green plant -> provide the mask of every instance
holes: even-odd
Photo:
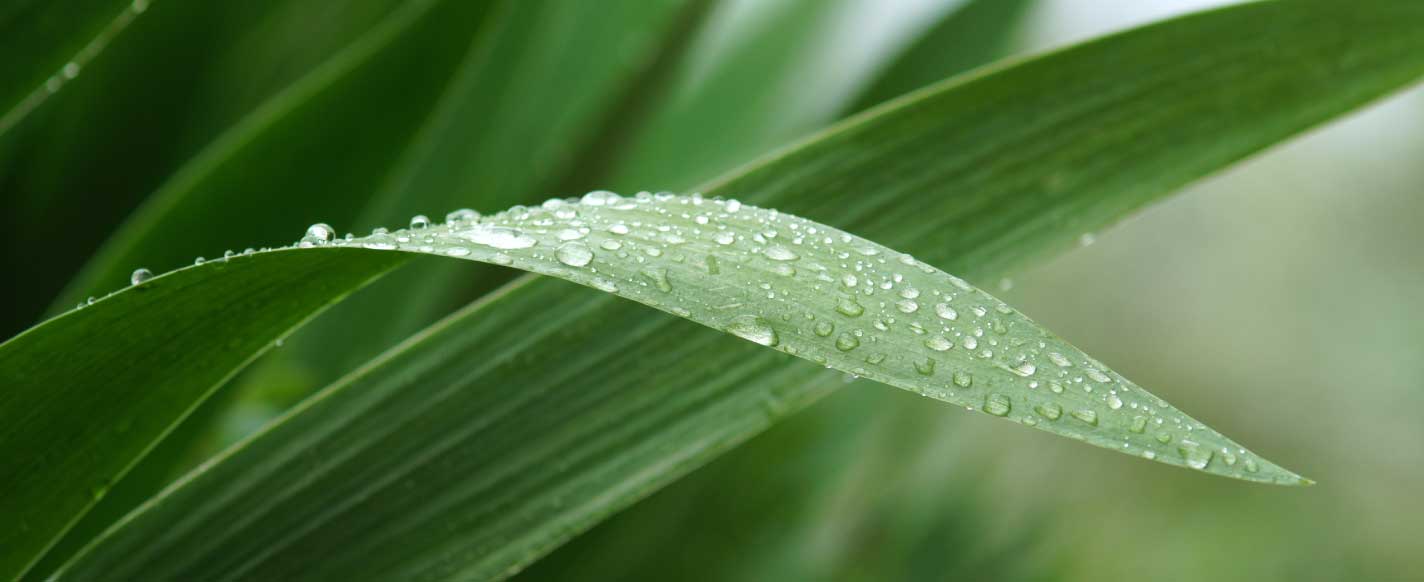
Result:
[[[3,533],[3,575],[19,577],[58,542],[32,574],[159,579],[330,577],[457,578],[509,576],[589,526],[834,390],[834,374],[785,354],[1103,446],[1237,478],[1291,484],[1302,480],[1193,421],[948,272],[981,282],[1060,249],[1200,177],[1416,80],[1424,71],[1423,9],[1410,2],[1377,0],[1345,7],[1328,2],[1262,2],[1188,16],[935,84],[848,119],[698,189],[704,196],[585,197],[481,218],[455,212],[444,226],[417,219],[408,231],[344,240],[317,224],[295,248],[236,253],[147,279],[48,320],[0,346],[0,378],[6,387],[0,449],[19,462],[0,479],[0,510],[20,524]],[[60,304],[116,287],[134,265],[177,266],[195,249],[291,238],[291,226],[267,216],[287,202],[337,224],[377,225],[396,209],[469,204],[488,210],[543,200],[548,192],[648,179],[679,189],[705,178],[702,157],[668,158],[664,141],[720,133],[727,95],[748,87],[734,67],[703,96],[677,95],[667,79],[687,46],[686,31],[709,16],[707,2],[480,3],[428,0],[385,9],[331,57],[247,114],[175,172],[89,263]],[[189,446],[200,437],[203,402],[258,356],[327,307],[409,261],[412,253],[457,256],[575,281],[747,339],[751,344],[600,293],[491,267],[463,289],[470,272],[443,260],[414,264],[334,309],[284,354],[330,385],[159,494],[177,460],[151,452],[159,442]],[[864,94],[897,94],[954,71],[923,53],[942,49],[926,40]],[[777,134],[772,107],[706,144],[725,162],[757,151]],[[282,153],[355,140],[340,155],[300,164]],[[688,122],[644,110],[664,90],[667,103],[703,109]],[[975,18],[1009,19],[979,4],[942,22],[941,31]],[[463,291],[481,299],[427,327]],[[411,55],[434,55],[429,67],[402,68]],[[569,37],[579,46],[547,51]]]

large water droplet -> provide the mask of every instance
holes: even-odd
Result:
[[[1073,417],[1091,426],[1098,426],[1098,418],[1095,411],[1087,409],[1083,409],[1081,410],[1076,410],[1071,413]]]
[[[1213,457],[1213,453],[1210,449],[1202,447],[1197,443],[1187,440],[1182,440],[1179,444],[1178,451],[1182,456],[1189,467],[1196,469],[1205,469],[1209,464]]]
[[[765,319],[758,316],[738,316],[726,327],[726,331],[741,338],[766,346],[776,346],[779,342],[778,335]]]
[[[1049,420],[1058,420],[1062,415],[1063,410],[1061,406],[1055,403],[1045,403],[1034,406],[1034,411],[1041,416]]]
[[[319,223],[309,226],[300,242],[303,246],[320,245],[325,244],[331,241],[335,235],[335,231],[330,225],[323,223]]]
[[[842,298],[837,302],[836,311],[844,315],[851,317],[858,317],[864,313],[864,307],[852,299]]]
[[[409,228],[412,230],[417,230],[426,228],[430,226],[430,219],[426,216],[422,214],[417,214],[410,219]]]
[[[943,352],[951,349],[953,346],[952,342],[942,336],[936,335],[926,340],[924,343],[930,349]]]
[[[153,273],[149,270],[145,268],[139,268],[132,272],[130,280],[131,285],[138,285],[148,280],[153,277]]]
[[[588,265],[594,257],[593,253],[585,244],[578,242],[569,242],[561,245],[556,249],[556,258],[563,264],[576,267],[580,267]]]
[[[620,201],[621,197],[615,193],[608,191],[601,190],[599,191],[593,191],[586,194],[580,199],[581,203],[590,206],[602,206],[614,204]]]
[[[827,337],[834,332],[835,327],[832,323],[824,321],[819,321],[813,327],[813,332],[818,336],[823,337]]]
[[[835,342],[836,348],[842,351],[849,351],[859,347],[860,343],[859,339],[850,333],[842,332],[837,338]]]
[[[926,358],[923,360],[918,360],[913,363],[913,365],[917,373],[925,376],[929,376],[933,375],[937,364],[936,360],[930,358]]]
[[[639,272],[652,283],[655,288],[664,293],[671,292],[673,287],[669,278],[667,269],[662,267],[649,267]]]
[[[919,308],[918,302],[908,299],[904,299],[899,301],[895,304],[898,310],[904,313],[915,313]]]
[[[457,233],[458,236],[479,244],[505,250],[520,249],[532,247],[537,244],[537,240],[516,229],[504,227],[488,226],[481,225],[474,228]]]
[[[945,303],[940,303],[935,305],[935,313],[941,318],[952,321],[957,320],[959,316],[957,310]]]
[[[787,248],[779,245],[773,245],[765,249],[764,253],[767,258],[777,261],[793,261],[799,259],[799,255]]]
[[[1008,396],[997,393],[991,393],[986,398],[983,410],[987,413],[997,416],[1006,416],[1011,410],[1011,401]]]
[[[973,378],[969,372],[962,370],[956,370],[952,375],[952,382],[957,386],[961,388],[968,388],[972,386]]]

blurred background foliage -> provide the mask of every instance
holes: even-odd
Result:
[[[1424,471],[1423,376],[1424,294],[1423,217],[1424,93],[1414,89],[1199,184],[1110,232],[1084,233],[1083,247],[1003,282],[978,282],[1154,392],[1321,483],[1304,491],[1262,487],[1165,468],[932,406],[904,392],[858,382],[577,539],[520,576],[525,579],[945,579],[1404,580],[1418,577]],[[489,210],[592,190],[684,190],[850,113],[959,71],[1223,2],[1208,0],[726,0],[475,2],[364,0],[209,2],[158,1],[64,88],[0,140],[0,223],[9,307],[0,314],[0,336],[13,336],[52,309],[119,286],[131,256],[89,272],[86,288],[64,288],[154,192],[184,191],[198,220],[134,247],[146,267],[163,271],[232,246],[284,244],[317,219],[358,231],[460,206]],[[364,359],[511,276],[497,269],[417,261],[296,335],[212,399],[87,518],[95,526]],[[259,168],[219,153],[247,127],[291,126],[264,138],[257,150],[301,163]],[[320,115],[292,115],[284,98],[320,92]],[[242,220],[251,198],[281,203],[263,221]],[[414,287],[422,298],[394,311],[382,297]]]

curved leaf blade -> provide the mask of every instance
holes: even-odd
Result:
[[[1301,484],[1307,481],[1259,457],[1137,387],[989,295],[912,257],[818,223],[736,202],[664,194],[624,198],[598,191],[578,201],[551,200],[541,207],[349,240],[334,239],[328,226],[316,225],[298,248],[235,258],[234,262],[259,262],[268,254],[402,251],[505,265],[571,281],[629,299],[812,362],[1106,448],[1229,477],[1267,483]],[[247,509],[221,518],[186,511],[184,501],[212,497],[233,499],[233,492],[218,493],[245,464],[222,462],[216,471],[200,472],[141,509],[59,572],[79,580],[97,573],[162,579],[345,576],[359,571],[389,577],[492,577],[521,562],[525,547],[486,547],[477,558],[452,562],[409,554],[389,559],[372,549],[368,558],[297,565],[290,558],[294,540],[327,523],[319,516],[285,525],[283,539],[246,545],[225,536],[254,541],[268,519],[289,520],[332,505],[303,502],[272,515]],[[420,382],[436,390],[422,407],[384,407],[382,391],[328,390],[294,415],[313,414],[320,430],[305,434],[282,424],[231,454],[245,462],[272,463],[329,480],[334,473],[311,470],[278,434],[312,443],[351,443],[356,452],[378,448],[390,431],[412,422],[438,422],[427,414],[468,421],[470,407],[432,411],[453,397],[445,382]],[[581,312],[565,293],[535,286],[536,295],[500,294],[493,302],[521,302],[490,337],[480,337],[485,352],[533,341],[518,318],[562,321]],[[406,454],[386,458],[406,469],[366,475],[372,464],[342,465],[345,485],[320,486],[330,494],[369,498],[360,488],[386,486],[416,471]],[[345,384],[407,379],[430,366],[425,352],[397,350]],[[440,351],[494,367],[499,359],[465,351],[473,347],[468,335]],[[268,488],[238,488],[259,498],[239,497],[227,510],[254,504],[272,512]],[[498,389],[482,391],[482,407],[522,407]],[[225,534],[197,535],[187,529],[221,521]],[[497,417],[478,417],[469,430],[479,431],[503,422]],[[355,397],[357,407],[377,414],[353,415],[338,408]],[[302,484],[298,476],[263,473],[262,478]],[[123,535],[126,531],[149,532],[164,527],[163,538]],[[568,389],[567,380],[538,386],[538,392]],[[463,332],[440,325],[426,339]],[[323,541],[348,546],[370,542],[370,538]],[[208,552],[223,547],[230,557],[214,561]],[[479,433],[497,442],[511,435]],[[603,347],[587,358],[609,356]],[[347,436],[328,441],[332,430]]]

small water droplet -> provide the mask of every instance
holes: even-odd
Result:
[[[1062,415],[1063,410],[1061,406],[1055,403],[1045,403],[1034,406],[1034,411],[1041,416],[1049,420],[1058,420]]]
[[[926,358],[923,360],[916,360],[913,365],[917,373],[925,376],[929,376],[933,375],[937,364],[936,360],[930,358]]]
[[[148,280],[153,277],[153,273],[149,270],[145,268],[139,268],[132,272],[130,280],[131,285],[138,285]]]
[[[978,341],[976,337],[970,335],[963,338],[962,343],[966,349],[970,350],[974,350],[978,348]]]
[[[1086,374],[1093,380],[1100,383],[1107,383],[1112,381],[1111,378],[1101,371],[1093,368],[1086,368]]]
[[[445,255],[453,257],[462,257],[471,254],[471,250],[464,247],[455,246],[445,249]]]
[[[915,313],[919,308],[918,302],[908,299],[904,299],[899,301],[895,304],[898,310],[904,313]]]
[[[1011,371],[1019,376],[1026,377],[1033,375],[1036,371],[1036,366],[1030,361],[1025,360],[1020,362],[1016,365],[1010,368]]]
[[[860,346],[860,340],[852,334],[842,332],[837,338],[835,342],[835,347],[841,351],[850,351]]]
[[[973,377],[969,372],[962,370],[956,370],[952,375],[952,382],[957,386],[961,388],[968,388],[972,386],[973,382]]]
[[[1057,352],[1049,352],[1047,356],[1051,362],[1060,367],[1071,367],[1072,365],[1070,361],[1062,354]]]
[[[615,204],[622,200],[618,194],[605,190],[588,192],[579,200],[582,204],[590,206],[603,206]]]
[[[587,265],[593,260],[594,256],[593,252],[585,245],[579,242],[569,242],[559,246],[556,250],[556,257],[558,261],[566,265],[577,267],[582,267]]]
[[[726,327],[726,331],[744,339],[766,346],[776,346],[779,342],[778,335],[765,319],[758,316],[741,316],[736,318]]]
[[[426,228],[430,226],[430,219],[425,215],[421,214],[417,214],[410,219],[409,228],[412,230],[417,230]]]
[[[1011,410],[1011,401],[1009,397],[1005,395],[997,393],[991,393],[986,398],[983,408],[984,412],[988,413],[995,416],[1006,416]]]
[[[735,235],[728,231],[721,231],[714,235],[713,241],[721,245],[729,245],[735,242]]]
[[[725,204],[725,208],[726,212],[731,213],[737,213],[742,207],[742,203],[737,200],[733,199],[734,200],[727,200]]]
[[[1107,399],[1107,403],[1110,409],[1115,410],[1119,409],[1123,406],[1123,402],[1118,396],[1114,395],[1109,395]]]
[[[835,327],[832,323],[824,321],[819,321],[813,327],[813,331],[817,336],[824,337],[830,336],[834,331]]]
[[[1146,427],[1148,420],[1148,418],[1144,416],[1135,416],[1129,428],[1131,432],[1140,434],[1145,432]]]

